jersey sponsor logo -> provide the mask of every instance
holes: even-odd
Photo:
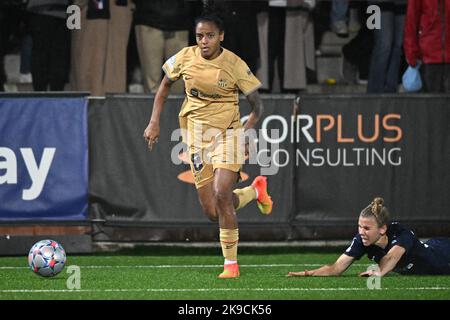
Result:
[[[200,96],[203,98],[210,98],[216,100],[218,100],[222,98],[223,97],[219,94],[208,94],[201,92],[200,91]]]
[[[210,98],[216,100],[221,99],[223,96],[219,94],[209,94],[202,92],[199,90],[195,88],[193,88],[190,90],[190,94],[193,96],[200,98]]]

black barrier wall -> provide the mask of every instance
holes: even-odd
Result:
[[[277,167],[276,174],[268,175],[269,189],[274,201],[274,210],[271,216],[262,216],[253,202],[238,212],[241,240],[345,239],[354,235],[359,212],[376,196],[384,197],[393,218],[417,228],[419,236],[449,235],[450,211],[447,204],[450,193],[450,105],[448,96],[360,96],[304,96],[296,106],[293,97],[267,97],[263,99],[265,111],[257,129],[279,129],[280,137],[272,136],[270,131],[258,136],[268,150],[266,154]],[[178,126],[178,113],[183,99],[172,98],[168,100],[161,118],[161,135],[155,148],[150,153],[142,135],[150,116],[153,99],[143,96],[131,97],[111,96],[104,99],[90,100],[89,113],[90,177],[90,217],[105,221],[97,226],[96,240],[131,240],[154,241],[218,240],[217,224],[209,222],[201,211],[194,186],[180,181],[177,176],[190,168],[185,164],[174,164],[171,158],[179,161],[177,156],[180,139],[171,140],[171,134]],[[248,185],[255,176],[262,172],[259,165],[245,165],[243,171],[250,176],[250,180],[239,183],[238,187]],[[250,111],[245,100],[241,102],[241,117]]]
[[[448,204],[450,193],[450,106],[448,98],[425,96],[387,96],[381,98],[377,96],[332,96],[330,97],[305,97],[299,107],[301,115],[313,119],[311,130],[313,141],[309,142],[302,134],[296,144],[296,164],[295,168],[298,179],[295,189],[295,218],[291,223],[299,227],[311,225],[328,224],[336,227],[355,224],[359,213],[376,195],[384,198],[394,220],[399,220],[411,225],[428,226],[427,232],[432,234],[437,225],[450,221],[450,208]],[[304,127],[307,120],[302,119],[299,127]]]
[[[119,97],[91,100],[89,112],[90,170],[90,212],[93,219],[106,219],[105,226],[100,226],[106,233],[107,239],[132,240],[175,240],[196,239],[211,240],[217,236],[218,230],[215,223],[210,223],[200,208],[195,187],[176,179],[179,174],[189,169],[188,164],[173,164],[172,156],[180,162],[175,151],[180,144],[180,139],[171,142],[171,135],[178,127],[178,113],[183,99],[169,99],[161,118],[161,135],[155,148],[150,152],[142,136],[151,113],[152,99],[143,96],[134,98]],[[272,238],[284,239],[289,230],[288,222],[293,211],[293,181],[294,173],[292,165],[279,169],[277,175],[269,177],[270,191],[277,202],[277,214],[262,217],[254,202],[239,212],[239,221],[251,228],[249,232],[255,239],[262,235],[257,232],[262,232]],[[266,114],[277,114],[285,118],[290,118],[293,98],[281,100],[270,99],[265,101]],[[259,172],[259,166],[246,164],[242,171],[250,176],[250,180],[239,183],[237,187],[247,186]],[[293,146],[286,141],[282,146],[288,150]],[[251,108],[243,101],[242,110],[248,110]],[[100,232],[99,237],[106,236]],[[275,122],[271,127],[277,127]]]

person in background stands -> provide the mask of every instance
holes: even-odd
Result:
[[[189,35],[189,29],[193,27],[194,14],[193,13],[193,3],[190,1],[178,0],[134,0],[136,7],[134,16],[136,40],[139,54],[144,82],[144,91],[148,93],[156,93],[162,77],[161,66],[169,57],[188,45]],[[177,82],[172,89],[173,93],[183,94],[183,82]]]
[[[403,43],[406,59],[409,65],[415,67],[419,62],[423,62],[420,68],[425,92],[450,92],[450,0],[436,0],[432,1],[412,0],[408,0],[407,11],[405,26],[405,35]]]
[[[127,80],[126,69],[126,55],[132,19],[132,6],[131,1],[125,0],[74,0],[74,4],[81,8],[81,30],[72,30],[71,67],[70,83],[72,91],[89,91],[94,96],[104,96],[106,92],[115,93],[125,93]]]
[[[367,93],[396,93],[398,89],[400,71],[402,54],[402,47],[406,0],[377,0],[368,3],[380,6],[381,12],[381,29],[373,29],[373,46],[371,56],[368,79],[367,89]]]
[[[66,10],[69,4],[69,0],[29,0],[27,7],[29,14],[29,22],[32,42],[31,47],[31,71],[33,87],[34,91],[63,91],[68,80],[70,61],[70,33],[66,25]]]

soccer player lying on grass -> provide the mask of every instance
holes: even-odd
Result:
[[[314,270],[307,270],[300,272],[289,272],[287,276],[337,276],[343,273],[354,261],[359,259],[365,254],[379,265],[379,271],[368,271],[358,274],[362,276],[383,276],[392,271],[405,275],[414,274],[439,275],[450,274],[450,238],[433,238],[424,243],[418,240],[412,231],[396,222],[389,223],[389,214],[387,208],[383,206],[384,200],[376,197],[371,204],[360,213],[358,224],[358,233],[346,251],[332,265],[326,265]]]

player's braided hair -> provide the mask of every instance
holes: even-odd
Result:
[[[382,227],[383,225],[387,225],[389,221],[389,214],[388,210],[384,205],[383,207],[384,201],[384,199],[380,197],[376,197],[367,207],[363,209],[360,215],[362,217],[374,217],[378,225],[378,227]]]
[[[215,23],[221,33],[225,30],[224,18],[223,16],[226,11],[226,8],[220,3],[216,3],[213,1],[208,1],[206,5],[203,7],[203,11],[201,15],[195,19],[195,25],[196,25],[201,22],[210,22]]]

